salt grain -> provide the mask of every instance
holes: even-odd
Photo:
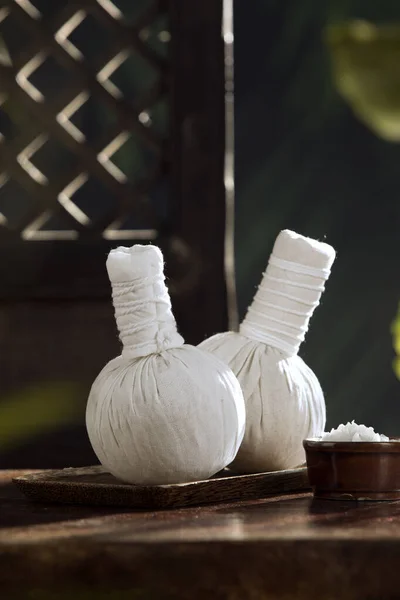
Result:
[[[367,427],[364,425],[358,425],[354,420],[350,423],[349,421],[346,425],[342,424],[336,429],[333,429],[329,432],[325,432],[321,438],[322,441],[349,442],[384,442],[389,441],[388,437],[382,434],[376,433],[372,427]]]

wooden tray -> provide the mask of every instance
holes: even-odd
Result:
[[[250,475],[235,476],[225,470],[210,479],[191,483],[154,486],[139,486],[126,484],[117,480],[101,466],[79,468],[69,468],[62,470],[43,472],[16,477],[12,480],[29,499],[38,502],[129,507],[137,509],[157,509],[174,508],[207,504],[257,499],[276,494],[310,490],[309,486],[306,467],[297,469]]]

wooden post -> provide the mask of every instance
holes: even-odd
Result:
[[[191,254],[192,269],[195,269],[196,279],[190,289],[177,300],[175,308],[178,321],[189,342],[195,343],[211,334],[226,330],[228,325],[227,312],[227,294],[225,274],[225,235],[226,213],[224,176],[225,162],[225,85],[224,42],[222,33],[223,9],[223,0],[204,0],[195,3],[184,0],[170,0],[172,83],[172,142],[171,149],[173,210],[171,216],[174,232]],[[183,303],[190,303],[191,310],[183,310]]]

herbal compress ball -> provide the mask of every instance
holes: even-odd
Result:
[[[94,450],[102,465],[120,480],[136,484],[163,484],[193,481],[210,477],[233,461],[243,437],[245,424],[244,401],[240,385],[230,369],[219,359],[203,350],[184,344],[183,338],[178,334],[169,296],[164,280],[162,253],[157,247],[136,245],[131,248],[118,248],[109,254],[107,268],[112,287],[116,320],[123,346],[122,354],[106,365],[93,384],[87,406],[86,421],[89,437]]]
[[[246,407],[246,430],[244,439],[232,468],[240,472],[247,473],[293,468],[305,462],[302,441],[306,438],[320,436],[324,430],[326,414],[323,392],[316,376],[297,353],[308,329],[309,320],[318,304],[335,257],[335,250],[327,244],[285,230],[279,234],[262,281],[238,333],[229,332],[216,335],[201,343],[199,347],[212,353],[229,365],[239,380],[244,394]]]

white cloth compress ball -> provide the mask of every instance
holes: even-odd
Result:
[[[245,407],[240,385],[230,369],[224,363],[205,351],[185,344],[183,338],[178,334],[169,296],[164,280],[162,253],[157,247],[136,245],[131,248],[120,247],[110,252],[107,262],[108,273],[112,284],[116,319],[123,347],[122,354],[106,365],[93,384],[87,405],[86,424],[92,447],[103,466],[116,477],[130,483],[148,485],[186,482],[209,478],[232,462],[243,438],[245,425]]]
[[[201,343],[199,347],[212,353],[229,365],[238,378],[244,394],[246,407],[246,430],[243,442],[232,467],[236,471],[244,473],[259,472],[292,468],[304,463],[303,439],[310,437],[319,437],[324,431],[326,415],[324,396],[318,380],[313,372],[297,354],[308,328],[310,317],[317,306],[335,256],[335,250],[329,245],[286,230],[279,234],[262,281],[238,333],[229,332],[216,335]]]

